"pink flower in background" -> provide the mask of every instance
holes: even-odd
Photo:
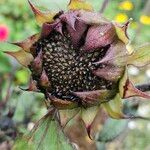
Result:
[[[9,29],[7,25],[1,24],[0,25],[0,42],[5,41],[8,39],[9,33]]]

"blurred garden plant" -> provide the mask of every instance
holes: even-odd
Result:
[[[32,36],[25,40],[14,44],[21,48],[20,50],[14,52],[10,51],[4,52],[17,59],[19,63],[31,71],[31,79],[29,87],[26,91],[32,91],[44,93],[45,98],[45,102],[48,112],[34,127],[29,138],[29,143],[22,141],[15,146],[14,149],[27,149],[28,146],[31,149],[41,148],[42,149],[64,149],[72,149],[64,134],[63,130],[71,119],[78,119],[82,125],[86,130],[88,135],[91,139],[94,138],[93,132],[94,128],[94,124],[102,109],[105,110],[109,116],[115,119],[125,119],[136,118],[136,116],[125,115],[122,110],[123,108],[123,99],[126,99],[137,96],[146,99],[150,99],[150,95],[136,88],[130,80],[128,74],[128,66],[133,65],[137,67],[141,67],[150,64],[150,43],[135,49],[130,45],[130,41],[127,32],[130,20],[123,24],[116,23],[105,18],[99,13],[94,12],[92,5],[83,0],[71,0],[68,5],[68,11],[61,11],[56,13],[52,11],[41,12],[30,0],[29,2],[38,24],[41,28],[41,32]]]

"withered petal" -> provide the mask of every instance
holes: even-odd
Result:
[[[96,105],[101,103],[105,101],[110,97],[111,97],[112,93],[112,91],[108,90],[97,90],[93,91],[79,92],[73,92],[71,93],[78,97],[84,102],[85,102],[85,105],[90,106]]]
[[[75,27],[75,31],[73,28],[68,25],[67,28],[67,29],[70,34],[72,43],[74,47],[75,48],[79,48],[79,47],[81,44],[81,39],[87,29],[88,25],[80,21],[76,20]]]
[[[32,4],[30,0],[28,0],[29,3],[34,14],[36,18],[37,23],[41,26],[43,23],[48,22],[53,22],[53,18],[55,15],[55,13],[53,12],[48,11],[44,12],[40,11],[37,7]]]
[[[122,75],[124,71],[124,68],[111,65],[108,65],[103,68],[100,68],[96,70],[93,71],[94,75],[98,76],[110,81],[117,81]]]
[[[38,57],[35,57],[31,64],[33,71],[33,72],[37,72],[35,73],[40,74],[42,71],[42,51],[40,51],[37,56]]]
[[[5,53],[8,54],[13,57],[22,65],[26,67],[28,67],[28,65],[30,65],[33,60],[33,56],[29,53],[28,53],[23,50],[18,50],[20,51],[13,52],[9,51],[11,52],[6,51]]]
[[[143,98],[150,99],[150,95],[148,95],[148,94],[137,89],[129,79],[126,81],[126,85],[124,87],[124,94],[123,98],[127,98],[135,96],[138,96]]]
[[[116,34],[114,26],[110,23],[109,24],[103,25],[97,26],[99,25],[95,25],[89,28],[88,33],[87,31],[87,35],[86,37],[84,46],[82,47],[83,51],[85,51],[90,52],[95,50],[96,49],[104,47],[112,43],[115,39]]]
[[[67,13],[64,13],[64,14],[60,16],[61,21],[62,21],[68,24],[72,29],[76,31],[75,27],[76,17],[76,12],[71,12]]]
[[[60,110],[70,109],[77,108],[78,107],[78,103],[71,101],[64,100],[57,98],[54,96],[49,95],[49,98],[48,96],[51,105]]]
[[[34,34],[36,35],[33,35],[29,37],[23,41],[19,42],[17,42],[11,43],[20,47],[25,51],[31,53],[30,49],[33,44],[37,41],[38,41],[38,40],[40,36],[39,34]]]
[[[84,22],[85,24],[92,25],[105,25],[111,22],[109,21],[105,18],[99,13],[86,11],[83,10],[79,10],[77,18],[78,20]]]
[[[114,41],[116,42],[112,43],[105,56],[104,57],[104,58],[94,64],[102,64],[102,63],[106,64],[104,63],[108,64],[112,64],[116,66],[121,66],[119,67],[124,66],[126,66],[128,57],[128,53],[126,47],[124,43],[120,41]]]
[[[40,37],[43,38],[47,37],[54,29],[59,23],[58,20],[57,22],[51,23],[45,22],[47,23],[43,23]]]
[[[42,72],[42,74],[40,78],[40,85],[44,88],[50,88],[50,82],[46,73],[44,69]]]

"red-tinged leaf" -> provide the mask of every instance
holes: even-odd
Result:
[[[28,67],[29,64],[30,66],[30,64],[33,60],[33,56],[29,53],[28,53],[23,50],[19,50],[21,51],[14,52],[10,52],[6,51],[5,53],[8,54],[13,57],[22,65],[26,67]]]
[[[106,103],[104,103],[101,105],[105,108],[106,112],[110,115],[109,116],[115,119],[121,119],[126,118],[128,117],[124,115],[122,111],[123,103],[122,105],[122,100],[119,93],[117,94],[116,95],[113,99]]]
[[[120,67],[109,65],[105,66],[104,68],[100,68],[96,70],[93,71],[94,74],[99,77],[105,78],[106,80],[113,81],[117,81],[122,75],[124,70],[125,69]]]
[[[112,64],[119,67],[124,66],[127,64],[128,54],[126,47],[124,43],[120,41],[114,41],[116,42],[112,43],[106,54],[104,58],[94,64],[100,64],[104,63],[105,65],[105,63],[110,64]]]
[[[70,0],[70,3],[68,5],[68,9],[71,10],[78,10],[82,9],[85,10],[92,11],[93,9],[92,5],[89,3],[85,1],[87,0]]]
[[[129,79],[126,81],[126,85],[124,87],[124,94],[123,98],[127,98],[135,96],[138,96],[143,98],[150,99],[150,95],[147,94],[137,89],[132,83]]]
[[[46,150],[50,149],[55,150],[73,150],[73,148],[64,134],[60,126],[57,114],[57,110],[53,109],[52,109],[42,118],[36,123],[33,129],[29,135],[28,137],[28,141],[27,142],[27,138],[23,140],[19,139],[18,140],[14,146],[14,150],[25,149],[37,150],[36,149],[42,150]],[[19,144],[19,148],[18,146]],[[22,146],[23,144],[23,148]]]
[[[135,49],[135,50],[128,58],[128,64],[134,65],[135,66],[140,67],[150,64],[150,43],[147,44]]]
[[[114,26],[110,23],[109,24],[103,25],[97,25],[90,27],[87,33],[87,36],[86,37],[84,46],[82,47],[83,51],[85,51],[90,52],[95,50],[96,49],[104,47],[112,43],[115,39],[115,37],[116,35]]]
[[[48,23],[53,22],[53,17],[57,14],[54,13],[49,11],[45,12],[40,11],[37,7],[32,4],[30,0],[28,0],[29,3],[31,7],[32,11],[33,11],[36,18],[37,23],[41,26],[43,23],[50,22]]]
[[[30,49],[33,44],[38,41],[39,37],[39,34],[34,34],[36,35],[33,35],[25,40],[21,42],[17,42],[13,43],[11,43],[20,47],[25,51],[30,53]]]

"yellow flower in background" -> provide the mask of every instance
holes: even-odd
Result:
[[[115,18],[115,21],[121,23],[123,23],[127,21],[128,20],[128,16],[124,13],[118,13]]]
[[[144,15],[143,14],[140,18],[140,22],[143,24],[148,25],[150,25],[150,16]]]
[[[128,0],[121,2],[119,6],[120,9],[128,11],[132,10],[133,8],[134,7],[132,2]]]

